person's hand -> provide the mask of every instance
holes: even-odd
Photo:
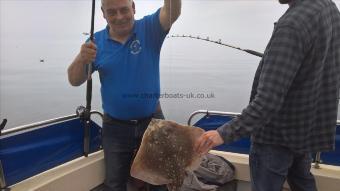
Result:
[[[195,151],[199,153],[201,155],[207,154],[209,151],[210,150],[215,147],[224,143],[223,139],[222,138],[219,133],[215,130],[211,130],[206,132],[199,137],[195,144]]]
[[[94,42],[90,41],[85,43],[81,46],[80,53],[80,58],[84,64],[88,64],[92,63],[95,59],[97,50],[97,48]]]

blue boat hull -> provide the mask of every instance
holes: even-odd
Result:
[[[34,129],[5,136],[0,136],[0,158],[4,173],[4,177],[6,181],[7,186],[10,186],[21,181],[57,166],[77,158],[83,156],[83,149],[84,131],[83,124],[80,119],[75,119],[41,128]],[[92,121],[90,133],[90,153],[94,152],[100,149],[101,141],[101,128]]]

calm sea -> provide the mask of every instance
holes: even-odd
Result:
[[[0,0],[0,120],[7,117],[8,121],[7,128],[75,113],[76,106],[85,105],[85,85],[75,88],[68,84],[66,72],[68,66],[78,52],[80,46],[87,37],[81,34],[90,30],[91,0]],[[160,99],[166,118],[185,124],[191,112],[202,109],[239,112],[246,106],[249,99],[251,85],[259,58],[236,50],[203,41],[184,38],[167,38],[164,43],[161,55],[161,93],[169,95],[184,94],[184,98],[175,98],[165,97]],[[183,0],[182,15],[171,30],[169,34],[190,35],[217,40],[221,39],[225,43],[247,49],[263,51],[270,37],[273,27],[273,23],[287,10],[287,5],[280,5],[277,0]],[[136,19],[140,18],[144,15],[152,13],[163,4],[162,0],[135,0],[136,6]],[[92,108],[101,111],[101,100],[99,92],[100,85],[98,74],[94,74],[94,82]],[[105,27],[105,21],[102,17],[99,0],[97,0],[96,11],[95,30],[99,30]],[[205,94],[205,98],[194,98],[190,95],[200,96]],[[336,1],[339,7],[340,2]]]

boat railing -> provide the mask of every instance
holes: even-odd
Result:
[[[193,118],[198,115],[202,114],[207,116],[211,115],[226,116],[232,117],[236,117],[241,114],[240,113],[230,112],[215,111],[203,110],[197,110],[192,113],[189,118],[187,123],[190,127],[192,124]],[[313,167],[317,169],[320,168],[321,158],[321,152],[317,152],[315,156],[315,159]],[[337,125],[340,125],[340,120],[337,120]]]
[[[72,114],[74,115],[70,115],[56,118],[47,120],[34,123],[20,126],[14,128],[6,129],[1,132],[2,137],[3,136],[14,133],[18,132],[35,128],[44,126],[49,125],[60,122],[63,122],[68,120],[75,119],[80,117],[79,114]],[[101,112],[100,112],[92,109],[91,114],[98,114],[102,119],[103,115]]]
[[[194,111],[190,116],[187,123],[190,127],[192,125],[192,121],[195,116],[200,114],[211,115],[228,116],[232,117],[236,117],[241,114],[240,113],[230,112],[215,111],[203,110],[196,110],[198,111]]]
[[[34,123],[20,126],[14,128],[6,129],[2,131],[1,132],[1,136],[6,136],[11,134],[20,132],[33,129],[36,128],[41,128],[48,127],[48,125],[50,125],[78,118],[82,118],[82,113],[78,111],[78,108],[76,114],[60,117],[47,120]],[[0,191],[5,191],[7,186],[6,183],[5,176],[1,160],[0,161]],[[99,115],[103,120],[103,114],[100,112],[95,110],[91,110],[90,115],[95,114]],[[86,139],[86,137],[83,138]]]

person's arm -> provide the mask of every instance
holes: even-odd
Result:
[[[164,31],[166,31],[170,29],[172,25],[177,19],[179,16],[181,12],[181,0],[164,0],[164,4],[160,12],[160,22]]]
[[[230,143],[239,139],[250,135],[255,130],[264,126],[278,113],[284,103],[285,97],[290,88],[293,81],[302,63],[304,56],[304,39],[299,30],[288,26],[285,26],[278,29],[273,35],[274,35],[267,48],[266,53],[261,71],[257,88],[257,92],[254,98],[238,117],[223,125],[216,130],[205,132],[197,142],[195,148],[198,153],[206,153],[214,147],[224,143]]]
[[[96,54],[96,46],[93,42],[89,42],[83,44],[79,53],[71,64],[68,69],[68,79],[71,85],[74,86],[78,86],[82,84],[86,81],[87,77],[87,65],[92,63],[94,61]]]

